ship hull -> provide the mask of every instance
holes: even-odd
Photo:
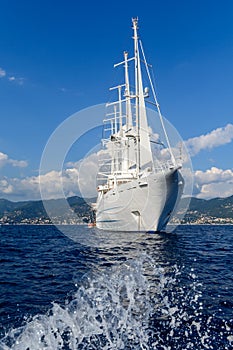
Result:
[[[100,229],[112,231],[137,231],[146,232],[150,231],[155,232],[164,230],[171,216],[173,211],[181,196],[183,190],[184,182],[179,169],[169,169],[165,171],[156,173],[149,173],[148,175],[117,186],[106,193],[99,193],[96,209],[96,226]]]

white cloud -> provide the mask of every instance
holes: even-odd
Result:
[[[16,200],[18,199],[22,200],[37,199],[41,199],[40,188],[40,184],[43,189],[43,199],[61,198],[61,192],[66,197],[77,195],[88,198],[96,196],[96,189],[97,183],[96,179],[98,170],[98,156],[96,153],[91,155],[81,162],[72,162],[66,163],[69,167],[62,172],[55,171],[51,171],[43,175],[27,177],[22,179],[16,178],[5,178],[0,181],[0,197],[3,197]],[[205,171],[198,170],[194,174],[194,178],[195,186],[198,190],[197,197],[207,199],[215,197],[224,197],[233,195],[233,170],[229,169],[225,170],[214,167]],[[191,174],[188,175],[191,182]],[[188,186],[186,175],[186,186]]]
[[[233,179],[233,172],[231,169],[223,170],[216,167],[210,167],[212,168],[205,171],[203,171],[197,170],[195,173],[195,178],[198,184],[200,185],[223,181],[232,181]]]
[[[202,150],[206,149],[210,149],[229,143],[233,140],[233,124],[228,124],[224,127],[218,128],[204,135],[188,139],[185,143],[191,156],[195,156],[197,154]]]
[[[1,152],[0,153],[0,167],[4,165],[5,165],[8,160],[8,156],[5,154]]]
[[[8,79],[9,81],[19,85],[23,85],[25,81],[25,78],[21,77],[10,76],[9,78],[8,76]]]
[[[18,160],[10,159],[8,160],[9,164],[10,164],[15,167],[21,167],[19,168],[27,167],[28,165],[27,161],[22,160]]]
[[[219,197],[222,198],[226,197],[231,196],[233,195],[233,183],[223,182],[218,182],[220,183],[216,183],[206,184],[201,187],[201,191],[196,197],[198,198],[207,199]]]
[[[19,168],[26,167],[27,167],[28,163],[26,161],[20,160],[16,160],[9,158],[10,157],[6,154],[2,152],[0,152],[0,167],[2,167],[8,164],[9,164],[15,167],[21,167]]]
[[[24,200],[41,199],[40,186],[41,186],[43,190],[43,198],[46,199],[61,198],[61,193],[64,193],[64,197],[68,197],[76,195],[80,195],[78,184],[78,173],[77,169],[73,168],[74,169],[67,169],[62,172],[51,171],[43,175],[27,177],[22,179],[18,178],[5,178],[0,181],[0,197],[9,198],[9,199],[18,200],[16,199]]]
[[[4,78],[8,79],[8,81],[19,85],[23,85],[25,81],[25,78],[7,74],[7,73],[4,69],[0,67],[0,78]]]
[[[0,67],[0,78],[2,78],[6,76],[6,71]]]
[[[199,193],[197,195],[198,198],[202,198],[207,199],[215,197],[225,197],[233,195],[233,172],[230,168],[225,170],[214,167],[205,171],[197,170],[194,175],[196,187],[199,189]]]
[[[29,187],[31,191],[32,189],[32,193],[39,189],[39,184],[42,189],[43,196],[45,199],[54,198],[61,198],[61,193],[64,193],[64,197],[68,197],[80,194],[78,188],[78,173],[77,169],[72,169],[67,169],[62,172],[55,171],[51,171],[43,175],[31,178],[27,178],[23,185]]]
[[[182,159],[182,162],[185,163],[189,160],[189,156],[193,157],[193,156],[197,155],[200,151],[208,149],[208,150],[227,144],[232,142],[233,138],[233,124],[228,123],[225,127],[218,128],[204,135],[201,135],[197,137],[191,138],[183,142],[184,143],[180,142],[175,145],[173,145],[172,149],[173,155],[178,159],[181,155]],[[171,155],[167,147],[163,149],[155,149],[155,155],[159,160],[164,159],[169,159]]]
[[[11,194],[13,191],[13,186],[10,184],[9,184],[8,180],[4,179],[3,179],[1,180],[0,181],[0,194],[2,191],[3,196],[5,194]]]
[[[87,198],[95,197],[97,194],[96,190],[97,184],[98,162],[100,157],[105,155],[105,153],[101,151],[89,155],[83,160],[76,162],[70,162],[66,164],[66,168],[62,172],[53,170],[39,176],[32,176],[21,179],[19,178],[5,178],[0,181],[0,197],[17,200],[41,199],[40,187],[42,190],[42,195],[43,199],[49,199],[67,197],[78,195]],[[0,152],[0,161],[9,161],[8,156]],[[19,160],[14,162],[20,162]]]
[[[77,167],[68,168],[62,172],[52,171],[40,176],[27,177],[23,179],[15,178],[5,178],[0,181],[0,197],[1,197],[17,200],[41,199],[40,188],[40,184],[43,188],[44,199],[55,198],[61,198],[61,194],[63,191],[65,197],[77,195],[88,198],[96,196],[96,182],[97,168],[95,160],[96,154],[84,163],[69,163],[69,165],[74,165]],[[229,169],[225,170],[214,167],[205,171],[196,170],[194,177],[195,185],[198,190],[196,197],[206,199],[217,197],[225,197],[233,195],[233,170]]]
[[[99,169],[98,167],[101,157],[103,158],[108,153],[105,151],[98,151],[100,152],[90,154],[82,160],[77,162],[71,162],[67,163],[68,169],[66,170],[66,174],[69,174],[70,179],[72,177],[74,181],[76,181],[79,191],[83,198],[88,198],[95,197],[97,194],[96,190],[97,184],[97,174]]]
[[[98,169],[98,162],[102,157],[106,164],[105,158],[108,158],[109,150],[101,151],[88,155],[84,160],[77,162],[70,162],[66,164],[66,168],[61,172],[53,170],[43,175],[28,177],[23,179],[17,178],[5,178],[0,180],[0,196],[17,199],[38,199],[41,197],[40,192],[40,183],[44,190],[45,198],[61,198],[61,193],[67,196],[80,195],[87,198],[96,196],[97,177]],[[213,167],[205,171],[197,170],[194,174],[194,182],[196,189],[198,189],[196,196],[199,198],[225,197],[233,194],[233,169],[227,169],[225,170]],[[224,127],[216,129],[207,134],[187,140],[185,144],[190,151],[193,156],[204,149],[209,149],[226,144],[231,142],[233,138],[233,124],[229,124]],[[27,166],[27,162],[22,160],[15,160],[10,158],[7,154],[0,152],[0,168],[6,164],[17,167],[23,167]],[[178,157],[181,148],[177,146],[176,152]],[[162,156],[166,155],[167,150],[161,150]]]

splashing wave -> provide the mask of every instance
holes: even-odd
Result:
[[[0,343],[0,350],[38,350],[101,349],[107,350],[120,349],[162,349],[166,350],[177,349],[229,349],[233,344],[232,329],[233,325],[231,321],[218,320],[214,315],[207,315],[203,310],[201,287],[194,272],[185,273],[184,269],[176,265],[161,267],[146,255],[137,260],[131,260],[118,266],[114,266],[101,273],[90,274],[77,284],[77,291],[64,307],[55,303],[46,315],[36,315],[23,326],[8,332]],[[186,282],[182,283],[185,278]]]

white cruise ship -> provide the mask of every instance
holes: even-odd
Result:
[[[138,19],[132,19],[133,29],[134,53],[133,57],[128,57],[128,52],[124,52],[124,59],[114,67],[122,65],[124,74],[124,82],[109,89],[117,92],[117,100],[107,104],[108,112],[104,118],[103,152],[104,156],[100,165],[98,174],[99,184],[97,188],[98,194],[96,206],[96,226],[100,229],[112,231],[133,231],[154,232],[164,230],[172,215],[176,206],[180,199],[183,191],[184,181],[180,171],[182,165],[180,159],[175,158],[165,127],[163,118],[161,114],[150,72],[150,66],[147,62],[141,41],[138,35]],[[152,140],[152,132],[148,122],[148,110],[146,106],[147,102],[155,108],[161,124],[165,139],[165,144],[163,149],[164,159],[156,160],[152,150],[152,144],[161,142]],[[145,73],[149,86],[145,86],[143,73]],[[128,69],[133,66],[133,73]],[[151,102],[149,95],[153,98]]]

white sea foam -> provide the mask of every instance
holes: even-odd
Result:
[[[146,256],[142,256],[138,261],[132,260],[98,274],[88,275],[81,282],[71,300],[63,307],[55,302],[46,315],[36,315],[23,327],[9,331],[0,344],[0,350],[21,350],[96,349],[110,350],[129,349],[162,349],[166,350],[179,349],[216,349],[217,339],[213,339],[212,322],[212,316],[203,321],[201,297],[201,287],[191,271],[187,277],[190,284],[182,284],[183,270],[176,265],[161,267]],[[229,333],[225,340],[229,346],[232,342],[232,338],[226,324],[224,331]],[[219,335],[221,341],[223,336]]]

